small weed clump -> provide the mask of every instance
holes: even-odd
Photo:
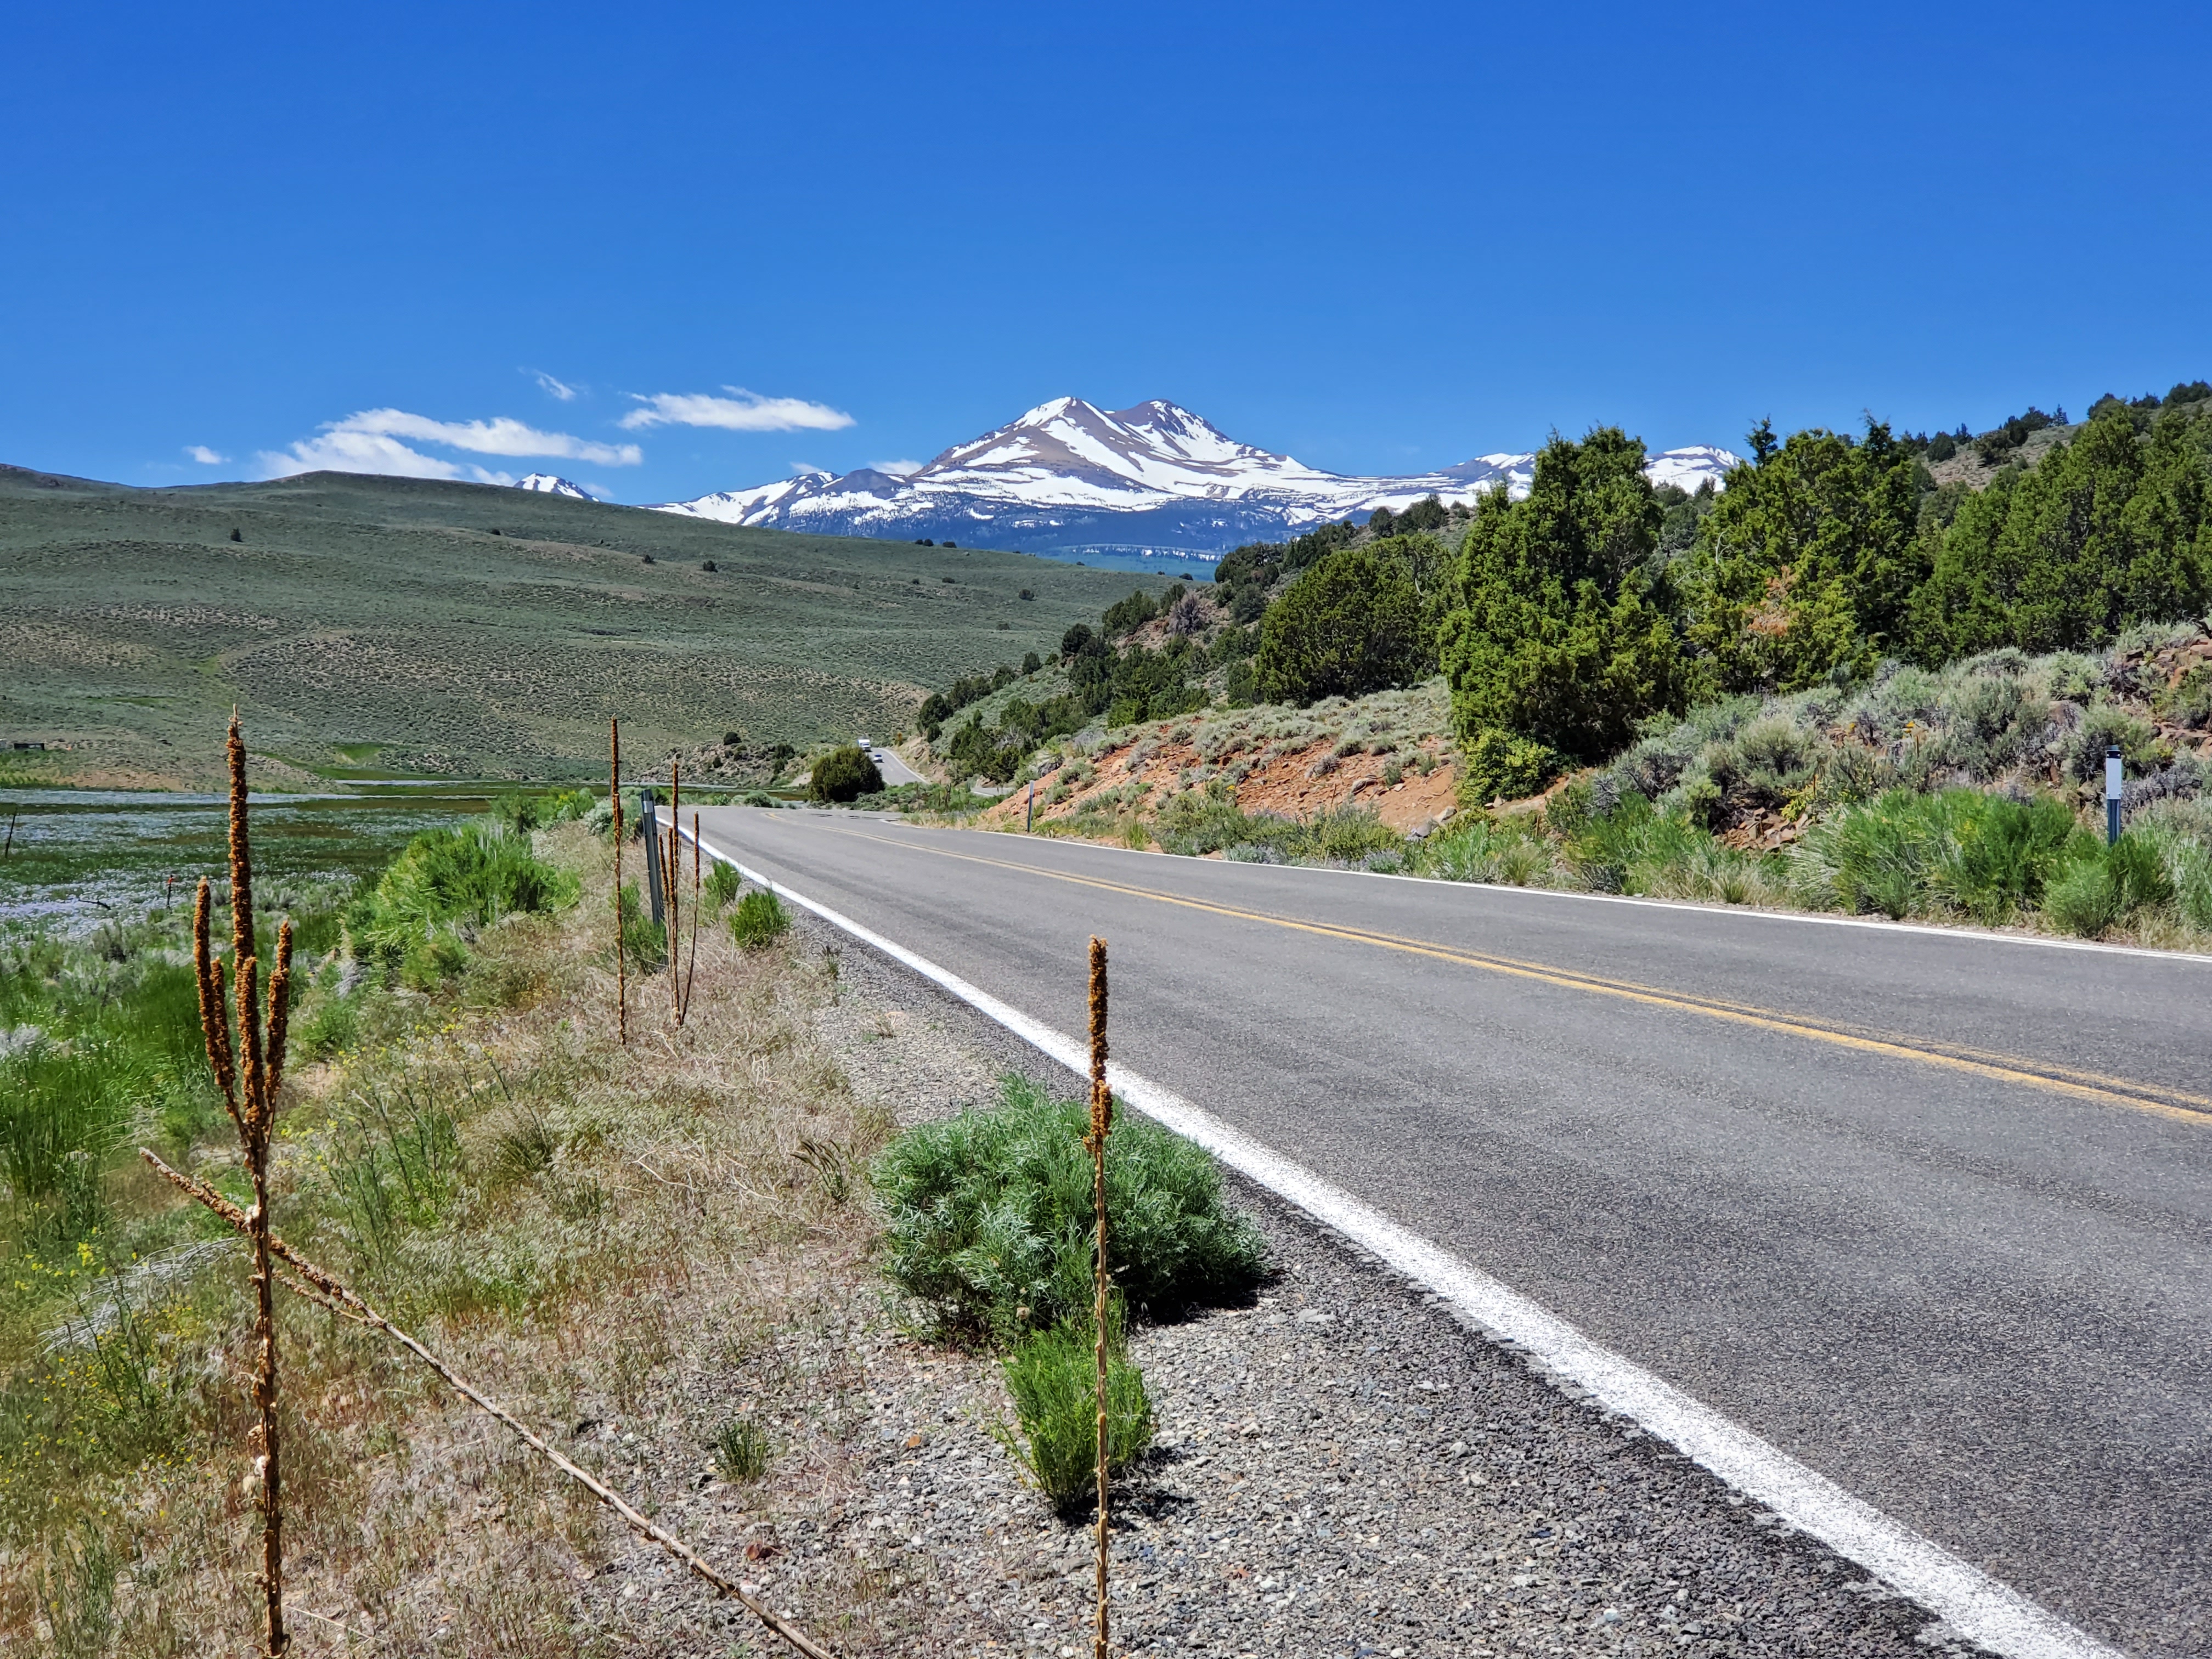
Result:
[[[1060,1325],[1025,1338],[1002,1363],[1002,1372],[1016,1409],[1019,1431],[1000,1425],[994,1435],[1066,1518],[1080,1513],[1096,1497],[1097,1399],[1094,1340],[1088,1318]],[[1127,1360],[1120,1319],[1109,1316],[1107,1396],[1109,1468],[1118,1474],[1150,1446],[1155,1430],[1153,1408],[1139,1369]]]
[[[749,1484],[759,1480],[768,1471],[773,1460],[773,1447],[768,1433],[750,1419],[742,1417],[731,1419],[717,1431],[710,1448],[715,1470],[724,1480],[735,1484]]]
[[[732,917],[731,930],[733,939],[741,949],[753,951],[764,950],[782,938],[790,929],[789,915],[773,890],[757,889],[744,894]]]
[[[1084,1142],[1090,1107],[1081,1100],[1054,1101],[1035,1083],[1008,1075],[998,1105],[907,1131],[877,1159],[871,1179],[888,1212],[887,1272],[895,1283],[927,1305],[946,1334],[1009,1344],[1072,1319],[1087,1322],[1092,1292],[1092,1169]],[[1138,1313],[1156,1317],[1246,1293],[1266,1273],[1264,1247],[1255,1226],[1223,1201],[1218,1169],[1203,1151],[1146,1118],[1122,1114],[1109,1140],[1105,1170],[1114,1281]]]
[[[717,860],[707,874],[704,884],[705,902],[718,913],[740,895],[743,886],[743,878],[734,866]]]

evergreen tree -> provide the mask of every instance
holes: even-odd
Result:
[[[1431,651],[1420,601],[1406,560],[1370,546],[1334,552],[1324,556],[1292,581],[1265,613],[1255,669],[1259,684],[1270,700],[1304,704],[1331,696],[1355,696],[1409,683],[1425,672]]]
[[[1678,659],[1674,627],[1651,595],[1651,568],[1663,514],[1644,471],[1644,447],[1616,428],[1595,428],[1579,444],[1554,436],[1538,458],[1530,495],[1519,504],[1494,490],[1478,505],[1462,552],[1459,604],[1444,620],[1440,655],[1452,688],[1454,721],[1462,740],[1473,744],[1486,732],[1516,733],[1572,756],[1594,757],[1627,740],[1638,716],[1679,703]]]
[[[1695,676],[1700,693],[1801,689],[1840,667],[1863,670],[1904,641],[1914,590],[1926,572],[1925,546],[1916,535],[1919,489],[1917,459],[1880,422],[1870,421],[1863,441],[1813,428],[1778,442],[1764,420],[1749,435],[1752,462],[1732,471],[1714,508],[1703,520],[1683,577],[1688,638],[1698,657]]]
[[[1981,495],[1965,503],[1946,532],[1914,609],[1914,653],[1931,663],[2008,644],[2034,653],[2104,645],[2130,624],[2199,615],[2212,592],[2212,470],[2195,422],[2178,412],[2160,413],[2139,439],[2133,410],[2112,398],[2102,401],[2073,443],[2055,447],[2032,472],[2001,474]]]

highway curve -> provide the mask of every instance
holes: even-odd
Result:
[[[1085,939],[1111,940],[1115,1057],[1426,1236],[2061,1616],[2139,1657],[2212,1652],[2212,962],[1949,933],[1172,857],[1007,836],[915,828],[854,815],[727,808],[703,812],[708,842],[1063,1032],[1082,1029]]]

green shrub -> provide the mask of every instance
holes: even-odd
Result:
[[[1376,854],[1400,852],[1405,845],[1403,836],[1383,823],[1372,810],[1345,803],[1318,815],[1305,826],[1313,854],[1331,861],[1347,864],[1360,863]]]
[[[430,830],[415,837],[381,876],[374,888],[347,908],[344,922],[351,955],[419,989],[458,972],[467,958],[467,945],[477,932],[511,914],[549,911],[573,902],[580,888],[576,876],[536,859],[526,837],[486,819],[458,827]]]
[[[1837,904],[1852,912],[1878,912],[1896,919],[1932,909],[1960,911],[1993,926],[2044,902],[2046,887],[2085,837],[2063,804],[2046,799],[2022,802],[1966,788],[1927,796],[1900,787],[1838,811],[1808,834],[1793,860],[1793,878],[1801,899],[1818,908]]]
[[[514,794],[501,799],[492,805],[492,816],[507,830],[516,835],[576,819],[590,820],[600,804],[588,788],[535,795]]]
[[[787,933],[790,926],[789,915],[773,890],[756,889],[743,896],[731,920],[732,940],[741,948],[750,951],[767,948]]]
[[[848,744],[832,750],[817,760],[812,769],[808,791],[810,799],[818,802],[845,804],[863,795],[878,793],[884,787],[881,774],[872,757],[857,744]]]
[[[2141,911],[2169,903],[2176,891],[2158,846],[2151,838],[2130,832],[2108,847],[2092,846],[2081,851],[2050,888],[2044,908],[2049,918],[2060,930],[2092,939],[2134,920]]]
[[[59,1042],[40,1035],[0,1060],[0,1184],[9,1188],[26,1235],[51,1243],[82,1237],[98,1225],[106,1213],[101,1177],[104,1161],[123,1146],[132,1131],[139,1100],[154,1082],[151,1061],[118,1034],[94,1029]]]
[[[717,912],[739,896],[744,881],[735,866],[716,860],[706,877],[704,890],[706,903]]]
[[[1403,563],[1361,547],[1328,555],[1296,579],[1265,613],[1255,666],[1258,683],[1271,699],[1300,704],[1334,696],[1354,697],[1415,680],[1430,668],[1433,651],[1418,592]]]
[[[1493,727],[1480,731],[1466,747],[1458,793],[1463,805],[1479,809],[1495,799],[1518,799],[1537,793],[1558,773],[1561,758],[1545,744]]]
[[[870,1177],[888,1213],[887,1273],[902,1289],[928,1304],[943,1328],[1007,1342],[1079,1314],[1090,1302],[1093,1200],[1086,1102],[1051,1099],[1040,1086],[1012,1075],[1002,1079],[1000,1103],[908,1130],[878,1157]],[[1264,1275],[1264,1246],[1251,1223],[1223,1203],[1218,1167],[1206,1152],[1146,1118],[1122,1109],[1107,1144],[1109,1251],[1114,1282],[1136,1310],[1157,1316],[1248,1291]]]
[[[290,1028],[290,1049],[295,1057],[312,1062],[328,1059],[357,1043],[361,1022],[358,1000],[336,994],[320,994],[308,1005],[305,1018],[295,1021]]]
[[[1062,1515],[1079,1514],[1096,1496],[1097,1381],[1094,1340],[1088,1321],[1060,1325],[1023,1340],[1003,1363],[1003,1374],[1016,1407],[1020,1436],[1001,1428],[997,1435]],[[1140,1372],[1126,1357],[1117,1319],[1110,1321],[1107,1393],[1109,1472],[1120,1472],[1150,1446],[1154,1432],[1153,1409]]]
[[[2185,727],[2202,728],[2212,725],[2212,662],[2199,662],[2191,666],[2177,682],[2161,692],[2154,699],[2153,708],[2163,720]]]
[[[1416,873],[1451,880],[1527,885],[1551,868],[1549,846],[1516,824],[1501,823],[1470,814],[1455,821],[1448,831],[1431,836],[1420,845],[1413,863]]]

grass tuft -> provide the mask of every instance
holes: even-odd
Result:
[[[738,903],[730,922],[732,939],[740,948],[750,951],[763,950],[782,938],[790,929],[789,915],[773,890],[757,889],[746,893]]]
[[[749,1419],[732,1418],[717,1431],[710,1448],[716,1471],[724,1480],[735,1484],[757,1482],[764,1476],[773,1462],[774,1449],[767,1432]]]
[[[1097,1410],[1095,1348],[1088,1320],[1056,1326],[1024,1340],[1002,1364],[1002,1373],[1016,1408],[1019,1432],[1001,1424],[994,1433],[1064,1517],[1079,1515],[1097,1498]],[[1109,1318],[1107,1397],[1109,1470],[1118,1474],[1150,1446],[1155,1431],[1154,1411],[1139,1370],[1126,1358],[1119,1318]]]

